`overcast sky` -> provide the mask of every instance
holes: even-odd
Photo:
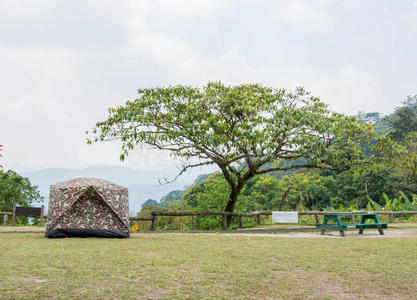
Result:
[[[119,163],[120,146],[116,143],[106,143],[90,146],[85,143],[85,131],[107,116],[107,108],[122,104],[129,99],[134,99],[138,88],[179,84],[201,85],[211,81],[220,80],[227,84],[260,83],[271,87],[292,89],[297,86],[303,86],[324,101],[334,110],[354,115],[359,111],[390,113],[409,95],[417,93],[417,0],[365,0],[305,0],[283,1],[273,0],[139,1],[64,1],[0,0],[0,144],[4,145],[3,157],[0,161],[4,166],[19,164],[35,167],[84,167],[96,164],[127,165],[133,167],[153,166],[170,162],[167,155],[142,149],[135,150],[126,163]]]

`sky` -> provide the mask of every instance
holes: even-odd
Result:
[[[135,149],[124,163],[119,161],[120,144],[116,142],[87,145],[84,132],[106,118],[108,108],[121,105],[137,96],[137,89],[141,88],[182,84],[200,86],[210,81],[221,81],[227,84],[258,83],[277,88],[293,89],[301,85],[328,104],[331,110],[355,115],[358,111],[390,113],[409,95],[417,94],[417,0],[310,0],[281,1],[277,0],[166,0],[108,1],[0,0],[0,142],[4,147],[0,164],[6,166],[23,166],[27,169],[57,167],[82,168],[98,164],[129,166],[135,168],[155,167],[173,163],[168,154],[141,148]]]

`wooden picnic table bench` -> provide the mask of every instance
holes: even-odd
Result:
[[[342,215],[333,213],[325,214],[323,224],[319,224],[319,228],[321,229],[321,234],[324,235],[326,229],[333,230],[337,230],[340,232],[341,236],[345,236],[344,231],[353,226],[359,229],[359,234],[363,234],[364,228],[377,228],[380,235],[384,235],[383,228],[387,228],[387,223],[381,223],[376,213],[372,213],[366,212],[368,213],[358,213],[344,214]],[[355,222],[347,223],[342,221],[340,216],[349,216]],[[361,221],[357,223],[355,217],[357,216],[361,216]],[[369,223],[366,223],[367,220],[374,221]],[[329,221],[334,221],[334,223],[329,223]]]

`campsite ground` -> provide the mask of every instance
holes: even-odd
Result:
[[[386,235],[380,238],[376,230],[365,231],[365,235],[359,238],[356,232],[349,232],[347,239],[339,237],[337,232],[331,232],[323,238],[316,232],[303,232],[271,234],[247,233],[194,233],[133,233],[131,239],[65,239],[55,240],[45,239],[42,231],[31,233],[0,233],[0,299],[74,299],[203,298],[332,299],[414,299],[417,288],[417,258],[415,254],[417,247],[417,231],[415,226],[402,226],[401,228],[386,230]],[[2,232],[10,232],[11,227],[0,227]],[[13,228],[28,231],[18,227]]]

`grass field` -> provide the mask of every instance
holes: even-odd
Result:
[[[417,238],[386,238],[378,239],[356,238],[306,239],[274,237],[190,234],[150,233],[132,234],[132,238],[120,240],[110,239],[65,239],[55,240],[45,239],[42,233],[2,233],[0,237],[0,299],[128,299],[183,298],[200,299],[221,298],[246,299],[250,298],[275,299],[415,299],[417,290]]]

